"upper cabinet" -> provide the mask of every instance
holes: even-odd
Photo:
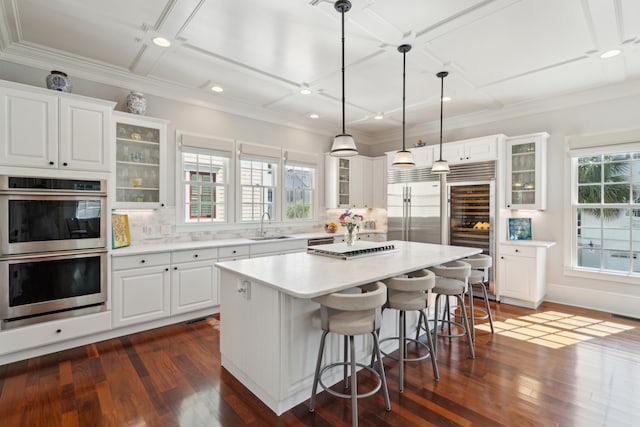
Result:
[[[372,159],[372,177],[371,181],[372,185],[372,206],[378,208],[386,208],[387,204],[387,197],[386,199],[387,191],[387,160],[386,155],[382,157],[377,157]]]
[[[433,146],[423,146],[421,147],[408,148],[407,150],[411,152],[413,157],[414,162],[417,167],[431,167],[433,162],[434,151]],[[388,171],[393,168],[393,163],[397,151],[393,151],[391,152],[386,152],[386,167]]]
[[[114,208],[134,209],[139,208],[157,208],[165,205],[166,191],[165,181],[166,141],[167,121],[148,117],[118,112],[114,112],[115,142],[115,175],[116,179]]]
[[[357,156],[345,158],[333,157],[326,154],[325,161],[325,203],[327,208],[358,208],[373,207],[374,197],[372,180],[373,168],[372,159],[367,157]]]
[[[506,138],[506,160],[505,187],[506,191],[505,200],[505,207],[511,209],[529,209],[542,210],[546,209],[546,147],[549,133],[538,133]]]
[[[8,82],[0,81],[0,127],[2,134],[0,141],[0,164],[10,166],[109,172],[110,168],[110,126],[112,110],[115,103]]]
[[[443,144],[442,151],[442,158],[452,164],[457,164],[469,162],[477,162],[495,160],[498,158],[498,141],[503,138],[503,135],[493,135],[487,137],[477,138],[461,141]],[[434,146],[434,158],[438,159],[440,155],[438,147]]]

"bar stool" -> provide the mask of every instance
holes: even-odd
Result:
[[[316,393],[318,384],[331,395],[343,398],[351,398],[352,406],[352,426],[358,426],[357,399],[367,397],[372,395],[382,388],[386,410],[390,411],[390,402],[377,332],[380,327],[381,319],[381,308],[386,302],[387,287],[381,282],[376,282],[371,284],[360,286],[362,293],[335,293],[318,297],[312,299],[321,305],[319,312],[320,318],[320,326],[323,331],[321,338],[309,407],[309,411],[313,412],[315,408]],[[373,340],[373,349],[379,361],[379,373],[369,366],[356,362],[354,335],[372,334]],[[333,363],[321,368],[326,338],[329,332],[345,336],[345,361]],[[344,366],[344,376],[345,388],[347,387],[346,366],[350,366],[351,379],[350,394],[340,393],[331,389],[323,383],[322,376],[328,370],[337,366]],[[378,381],[373,390],[365,393],[357,394],[357,376],[356,367],[360,367],[374,374]],[[347,361],[347,346],[351,353]]]
[[[420,311],[419,322],[424,321],[424,330],[429,331],[425,310],[429,307],[429,293],[434,287],[436,278],[433,272],[426,270],[419,270],[408,274],[407,278],[399,277],[384,280],[388,290],[387,303],[384,308],[399,310],[399,336],[382,339],[381,343],[388,340],[399,340],[399,354],[397,358],[384,352],[385,356],[399,361],[399,391],[402,392],[404,388],[404,363],[423,360],[430,356],[435,379],[439,380],[439,374],[435,356],[433,340],[430,332],[427,332],[427,345],[415,339],[406,337],[406,320],[405,315],[406,311]],[[406,346],[408,340],[427,349],[428,353],[422,356],[410,358],[406,358]]]
[[[485,254],[477,254],[462,260],[470,265],[472,270],[469,279],[469,297],[472,302],[473,300],[473,287],[476,286],[481,288],[483,296],[485,307],[484,309],[478,308],[473,311],[470,311],[470,324],[472,332],[472,337],[475,341],[475,320],[481,320],[488,319],[492,335],[494,332],[493,322],[485,280],[488,270],[492,265],[492,257]],[[476,316],[476,312],[483,313],[479,316]],[[471,303],[469,307],[474,307]]]
[[[464,298],[467,288],[467,281],[471,273],[471,266],[463,261],[453,261],[451,262],[428,268],[437,276],[433,291],[436,295],[435,308],[434,329],[434,333],[451,338],[466,335],[470,349],[470,354],[471,358],[475,358],[475,351],[469,323],[464,302]],[[462,324],[457,323],[451,319],[451,314],[449,310],[449,296],[457,298],[460,308],[462,319]],[[444,327],[444,323],[448,324],[449,329],[448,333],[438,333],[438,314],[441,296],[446,296],[445,307],[446,321],[443,316],[441,331]],[[456,325],[463,329],[462,333],[456,334],[452,333],[451,329],[451,325]],[[437,340],[434,340],[434,352],[437,356]]]

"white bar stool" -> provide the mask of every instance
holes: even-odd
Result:
[[[486,285],[487,271],[492,265],[492,260],[491,256],[484,254],[477,254],[462,260],[470,265],[472,270],[469,279],[469,297],[471,302],[470,307],[470,322],[472,333],[472,337],[475,341],[475,320],[481,320],[488,319],[492,335],[494,332],[493,322]],[[478,308],[473,311],[473,286],[480,287],[483,294],[485,309]],[[481,316],[476,316],[476,311],[480,312]]]
[[[390,411],[390,402],[377,332],[380,327],[381,319],[381,309],[387,299],[387,289],[384,283],[376,282],[371,284],[360,286],[362,293],[335,293],[318,297],[312,299],[321,305],[319,312],[320,318],[320,325],[323,332],[321,338],[309,407],[309,411],[313,412],[315,408],[316,393],[318,384],[331,395],[343,398],[351,398],[352,406],[352,426],[356,427],[358,423],[357,399],[367,397],[372,395],[382,388],[386,410]],[[379,373],[369,366],[356,362],[354,335],[371,334],[373,338],[373,351],[378,358],[379,366]],[[321,368],[326,338],[329,332],[345,335],[345,361],[334,363]],[[344,366],[344,374],[345,388],[347,388],[347,366],[350,366],[351,381],[350,388],[351,394],[340,393],[331,389],[323,383],[322,376],[328,370],[337,366]],[[366,393],[358,394],[357,389],[357,366],[366,369],[377,377],[378,381],[374,389]],[[347,346],[350,352],[349,360],[347,360]]]
[[[431,361],[435,379],[439,380],[439,374],[435,356],[433,340],[429,329],[425,312],[429,306],[429,293],[434,287],[436,279],[435,274],[428,270],[419,270],[408,274],[407,278],[399,277],[384,280],[388,290],[387,303],[384,308],[399,310],[399,336],[385,338],[380,341],[398,340],[399,350],[399,357],[384,353],[388,357],[399,361],[399,392],[404,391],[404,363],[418,361],[431,357]],[[427,345],[415,339],[406,337],[406,311],[420,311],[418,330],[420,326],[420,322],[424,321],[424,327],[427,332]],[[406,348],[407,342],[412,342],[427,349],[427,353],[421,356],[410,358],[406,358]]]
[[[441,336],[446,336],[450,338],[466,335],[470,349],[470,357],[475,359],[475,353],[473,340],[464,302],[464,298],[467,288],[467,281],[471,273],[471,266],[463,261],[454,261],[437,266],[428,268],[437,275],[436,281],[433,291],[436,295],[435,307],[434,332]],[[441,331],[445,323],[449,325],[449,333],[438,332],[438,322],[439,302],[441,295],[446,297],[445,307],[447,318],[442,320]],[[449,296],[457,298],[460,308],[462,319],[462,324],[458,324],[451,319],[451,314],[449,311]],[[459,334],[453,334],[451,330],[451,325],[459,325],[464,331]],[[437,338],[434,342],[434,352],[437,356]]]

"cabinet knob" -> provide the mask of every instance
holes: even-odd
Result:
[[[499,258],[504,259],[504,257],[502,256]]]
[[[178,267],[175,267],[172,269],[177,270],[178,270]]]
[[[49,161],[49,165],[54,165],[54,162],[53,161]]]
[[[169,268],[165,268],[165,271],[169,271]]]
[[[233,250],[232,253],[235,254],[236,252],[236,250]]]
[[[68,166],[68,163],[67,162],[63,162],[63,166]]]
[[[198,254],[194,254],[194,258],[198,258]]]
[[[162,202],[160,206],[163,207],[166,205],[163,203]]]
[[[511,205],[509,204],[507,204],[507,207],[511,207]]]
[[[143,264],[147,261],[144,259],[143,259],[139,262],[142,264]]]
[[[62,332],[62,330],[61,329],[57,329],[55,332],[58,334]]]
[[[517,249],[515,249],[515,252],[517,253],[520,251]]]

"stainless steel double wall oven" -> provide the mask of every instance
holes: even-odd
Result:
[[[0,176],[0,328],[5,329],[31,323],[104,310],[107,294],[107,261],[106,181],[12,176]]]

